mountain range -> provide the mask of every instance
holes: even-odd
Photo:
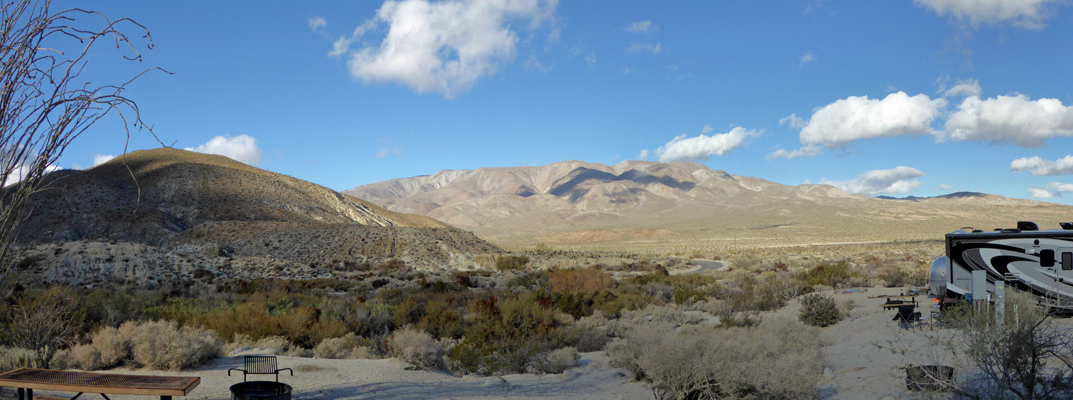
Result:
[[[696,248],[758,247],[851,242],[876,242],[941,239],[943,234],[965,226],[990,227],[1013,227],[1020,218],[1056,228],[1059,221],[1073,220],[1073,207],[964,191],[938,197],[898,199],[849,194],[833,186],[820,184],[784,185],[758,178],[731,174],[695,163],[627,161],[611,166],[577,161],[568,161],[539,166],[445,170],[429,175],[397,179],[357,187],[343,192],[395,211],[428,216],[457,227],[470,230],[498,244],[522,248],[540,243],[558,243],[575,247],[598,249],[624,248],[678,251]]]

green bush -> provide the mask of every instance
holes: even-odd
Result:
[[[823,327],[835,324],[844,318],[843,312],[833,298],[829,296],[818,294],[810,294],[801,298],[801,303],[802,307],[799,314],[799,320],[804,323],[812,326]]]
[[[544,307],[534,302],[516,298],[506,298],[501,301],[495,296],[475,301],[471,309],[476,315],[476,320],[468,327],[463,337],[450,353],[451,369],[460,373],[499,374],[522,373],[539,369],[535,367],[546,359],[547,353],[562,342],[562,332],[553,310]]]
[[[850,270],[848,262],[843,260],[833,264],[823,263],[797,275],[796,278],[810,286],[826,286],[836,288],[843,286],[850,278],[857,277],[857,274]]]

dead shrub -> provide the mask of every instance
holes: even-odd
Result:
[[[205,329],[187,326],[179,327],[173,322],[157,321],[140,324],[131,339],[133,361],[138,365],[152,369],[165,370],[178,370],[201,365],[211,359],[220,355],[222,348],[222,343],[213,332]]]
[[[675,330],[671,325],[657,324],[639,326],[629,332],[624,339],[618,340],[609,345],[608,351],[614,365],[631,371],[637,379],[648,381],[659,399],[711,398],[744,398],[789,399],[815,398],[822,370],[820,344],[818,331],[791,320],[780,319],[766,322],[757,327],[713,330],[708,328],[692,327]]]
[[[442,370],[447,368],[444,358],[445,352],[443,346],[430,335],[424,332],[406,327],[393,333],[389,340],[390,354],[421,369],[430,370]]]
[[[343,338],[327,338],[321,341],[313,350],[314,355],[319,358],[330,359],[345,359],[370,358],[370,351],[367,347],[363,346],[364,342],[353,333],[347,333]]]

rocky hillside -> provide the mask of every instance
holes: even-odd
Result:
[[[223,157],[165,148],[133,152],[86,171],[64,170],[49,175],[46,189],[32,198],[30,215],[18,237],[21,248],[29,254],[39,270],[64,275],[62,264],[98,264],[90,270],[122,271],[122,280],[145,281],[140,276],[153,274],[137,270],[139,265],[152,269],[177,254],[196,259],[189,268],[240,264],[309,269],[306,277],[324,275],[331,266],[379,264],[396,258],[413,267],[424,269],[470,267],[475,256],[499,251],[493,244],[428,217],[394,212],[311,183],[259,169]],[[35,250],[70,242],[98,244],[78,247],[83,252],[47,254]],[[211,272],[223,274],[219,269],[208,268]]]
[[[930,198],[887,199],[848,194],[832,186],[807,184],[791,186],[708,168],[702,164],[629,161],[610,166],[576,161],[568,161],[533,167],[484,168],[468,171],[441,171],[435,174],[375,183],[342,192],[400,212],[425,215],[474,232],[499,244],[524,247],[543,242],[572,245],[604,243],[608,246],[580,247],[594,249],[646,249],[681,252],[695,249],[781,246],[785,245],[910,240],[938,240],[943,234],[965,226],[994,227],[1013,226],[1018,219],[1034,220],[1047,227],[1057,228],[1057,222],[1073,218],[1073,207],[966,192]]]

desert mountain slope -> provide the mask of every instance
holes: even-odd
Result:
[[[148,246],[150,253],[184,252],[206,258],[207,265],[231,264],[211,258],[255,258],[268,264],[314,266],[377,264],[396,257],[418,268],[464,267],[475,255],[499,249],[471,234],[424,216],[403,214],[291,177],[262,170],[223,157],[167,148],[131,152],[87,171],[59,171],[48,176],[48,188],[31,198],[31,210],[18,238],[23,248],[73,241],[96,241],[132,243]],[[100,256],[110,261],[115,257]]]
[[[795,244],[940,239],[942,234],[966,226],[992,227],[1011,226],[1019,219],[1037,220],[1042,226],[1057,227],[1057,221],[1073,220],[1073,207],[978,193],[963,192],[931,198],[886,199],[849,194],[829,185],[808,184],[789,186],[753,177],[734,175],[699,164],[628,161],[611,166],[577,161],[566,161],[543,166],[527,167],[484,168],[468,171],[442,171],[432,175],[392,180],[358,187],[342,192],[369,201],[391,210],[425,215],[455,226],[474,230],[478,235],[504,245],[530,245],[537,242],[573,244],[586,243],[609,243],[608,249],[623,244],[636,248],[658,243],[661,251],[684,248],[775,246]]]

